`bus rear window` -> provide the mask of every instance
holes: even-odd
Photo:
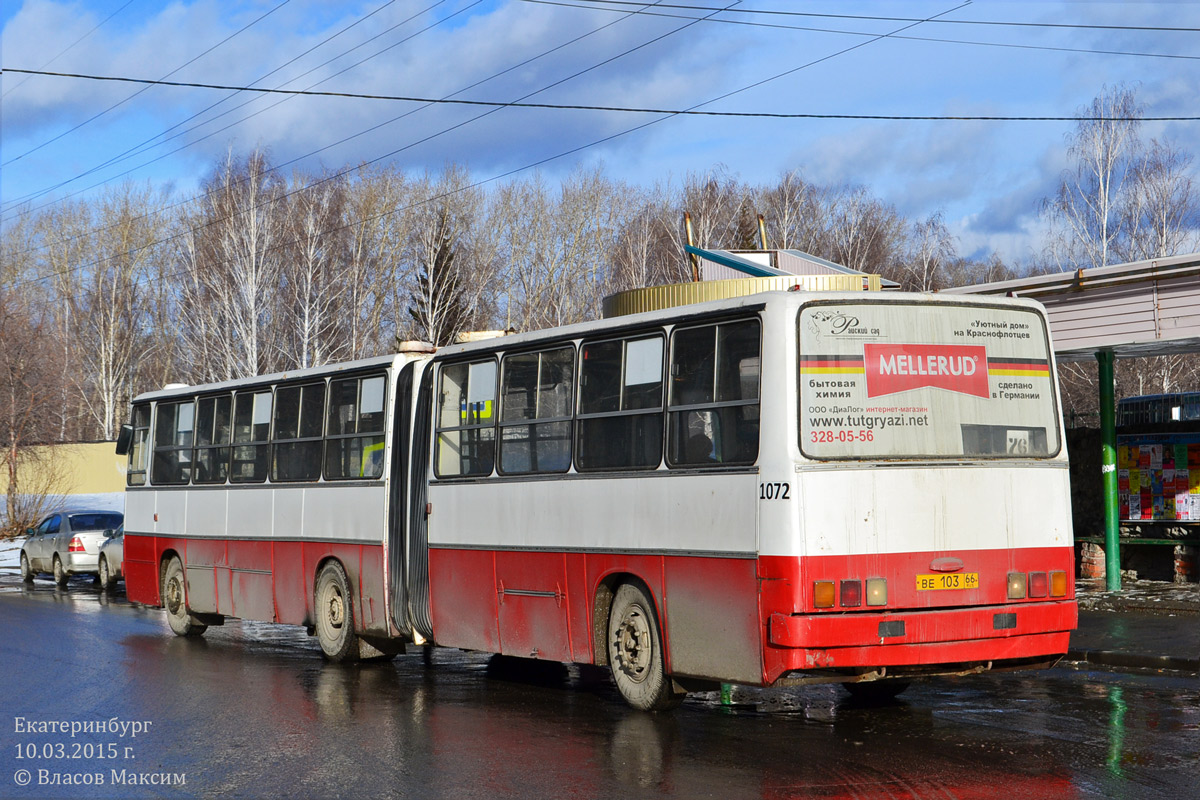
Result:
[[[798,316],[800,449],[806,457],[818,459],[971,458],[1049,457],[1058,453],[1060,442],[1052,363],[1043,318],[1029,308],[864,302],[860,303],[817,303],[804,307]]]

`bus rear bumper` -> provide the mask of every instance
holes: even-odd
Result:
[[[1067,652],[1071,632],[1077,625],[1077,603],[1072,600],[966,608],[877,613],[787,615],[775,612],[770,616],[768,644],[769,681],[790,670],[854,668],[974,662],[989,662],[1061,656]]]

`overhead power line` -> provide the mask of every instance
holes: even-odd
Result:
[[[1114,25],[1075,23],[1054,23],[987,20],[936,19],[791,11],[780,10],[735,8],[729,9],[681,4],[656,3],[654,7],[707,12],[718,12],[734,14],[875,21],[960,25],[1087,30],[1137,31],[1148,32],[1200,32],[1200,27]],[[645,3],[634,0],[575,0],[580,3],[599,6],[644,6]]]
[[[402,208],[393,209],[373,216],[364,221],[373,221],[457,193],[489,184],[648,128],[678,115],[674,113],[666,113],[652,119],[521,166],[489,177],[476,182]],[[877,35],[872,39],[811,60],[792,68],[697,103],[687,110],[694,110],[719,101],[861,48],[892,35],[890,32]],[[430,135],[362,164],[366,166],[395,155],[400,152],[489,115],[500,109],[494,108],[439,132]],[[344,170],[254,206],[254,210],[285,199],[296,193],[307,190],[345,174],[349,170]],[[81,270],[107,260],[102,259],[21,281],[18,286],[40,282],[56,276]],[[129,252],[139,252],[180,238],[186,233],[179,233],[133,249]],[[525,95],[529,97],[595,68],[597,64]],[[687,28],[692,22],[628,50],[626,54]],[[204,223],[202,229],[243,214],[252,209],[247,209]],[[326,229],[320,233],[331,233],[351,227],[353,223]],[[960,9],[970,2],[963,3],[937,15],[931,19]],[[914,23],[897,28],[896,33],[912,28],[921,23]],[[282,248],[297,243],[293,241],[276,245]],[[599,63],[610,63],[611,58]]]
[[[53,72],[7,68],[6,72],[85,80],[105,81],[266,94],[451,105],[479,106],[495,108],[519,108],[630,113],[664,115],[780,119],[830,119],[896,121],[1069,121],[1199,121],[1200,116],[1168,116],[1102,117],[1071,115],[1047,116],[1037,115],[925,115],[867,114],[702,110],[694,107],[682,109],[488,100],[476,100],[405,95],[388,95],[361,93],[286,89],[145,79],[132,77]]]
[[[258,98],[251,98],[210,118],[168,136],[172,130],[179,128],[236,95],[235,93],[213,103],[182,121],[94,167],[58,183],[7,201],[7,211],[22,202],[38,198],[105,168],[142,154],[212,123],[253,103]],[[198,137],[177,148],[108,178],[59,198],[55,202],[61,201],[126,175],[194,145],[274,108],[291,98],[285,98],[225,126]],[[476,1],[394,43],[309,85],[309,89],[331,80],[363,64],[478,5],[481,0]],[[360,43],[288,80],[283,85],[300,79],[331,64],[415,19],[447,1],[440,0]],[[257,83],[364,21],[392,3],[388,2],[306,51],[252,82]],[[54,203],[48,203],[17,213],[22,216]],[[160,137],[165,137],[159,143],[151,144]]]
[[[894,34],[888,38],[907,41],[1051,52],[1073,53],[1175,60],[1200,60],[1200,55],[1088,48],[1008,42],[998,42],[950,38]],[[870,37],[879,35],[872,32],[772,22],[727,19],[710,16],[702,18],[707,22],[715,24],[782,30],[824,33],[847,36]],[[630,13],[643,16],[677,19],[698,19],[694,16],[662,12],[645,9],[633,12],[596,5],[580,5],[584,0],[569,3],[562,0],[520,0],[527,3],[577,9],[586,11],[616,13]]]
[[[112,12],[104,19],[42,65],[43,70],[49,66],[75,47],[85,40],[132,4],[135,0],[127,0],[124,4]],[[6,90],[0,97],[7,97],[9,94],[22,86],[27,78]]]
[[[297,188],[275,199],[280,200],[285,199],[296,193],[308,190],[326,182],[343,176],[361,167],[371,165],[387,158],[393,157],[406,150],[463,127],[499,111],[501,107],[491,107],[485,111],[442,130],[425,136],[396,149],[368,161],[363,162],[356,167],[344,169],[316,180],[305,186]],[[518,101],[524,100],[587,73],[624,56],[662,40],[669,36],[684,30],[697,22],[696,18],[688,18],[692,20],[666,33],[655,36],[651,39],[629,48],[618,54],[610,57],[523,95]],[[520,62],[460,89],[446,96],[452,97],[535,61],[613,26],[633,15],[626,13],[619,19],[605,24],[570,39],[537,55],[528,57]],[[417,108],[412,109],[391,119],[365,129],[304,155],[294,158],[289,161],[274,167],[273,171],[277,172],[284,167],[366,134],[418,112],[434,104],[426,103]],[[152,213],[156,214],[184,203],[177,203]],[[44,246],[32,248],[29,252],[40,249],[44,249]],[[285,102],[289,98],[285,98],[272,106]],[[49,276],[44,276],[34,280],[42,280]],[[480,0],[476,0],[472,5],[476,5]],[[455,14],[472,6],[467,6]],[[625,132],[631,132],[639,128],[635,128]],[[731,0],[735,3],[741,0]],[[638,127],[643,127],[651,122]]]

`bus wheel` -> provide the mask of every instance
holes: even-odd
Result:
[[[859,700],[868,703],[881,703],[890,701],[894,699],[909,687],[910,681],[892,680],[880,680],[867,682],[845,683],[841,684],[844,690],[855,700]]]
[[[316,634],[324,655],[332,662],[353,662],[359,658],[359,640],[354,631],[354,613],[349,581],[343,568],[338,562],[332,561],[324,566],[318,575],[315,587]]]
[[[53,559],[52,566],[54,582],[61,588],[65,588],[68,585],[69,575],[63,567],[59,556],[56,553]]]
[[[612,602],[609,620],[607,641],[609,661],[614,680],[621,694],[632,707],[647,711],[662,711],[677,707],[686,695],[674,690],[673,682],[665,671],[661,633],[655,617],[653,605],[643,590],[635,584],[624,584],[617,591]]]
[[[162,595],[169,624],[173,632],[179,636],[200,636],[206,631],[207,625],[199,622],[188,610],[186,602],[184,570],[178,557],[172,557],[168,562],[163,574]]]

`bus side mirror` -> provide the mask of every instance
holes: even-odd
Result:
[[[127,455],[129,451],[133,436],[133,430],[132,425],[121,425],[119,436],[116,445],[116,455]]]

